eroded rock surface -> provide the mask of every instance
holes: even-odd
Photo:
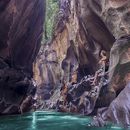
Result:
[[[73,0],[60,0],[60,8],[52,39],[49,43],[45,45],[41,53],[41,57],[37,59],[36,66],[34,70],[39,73],[35,75],[35,79],[39,79],[36,81],[41,81],[39,87],[41,89],[38,95],[41,104],[40,108],[47,108],[51,106],[51,108],[59,109],[65,112],[67,111],[86,114],[93,114],[102,113],[101,116],[105,116],[100,125],[101,127],[107,119],[109,120],[106,115],[111,112],[110,116],[111,118],[110,120],[116,123],[120,123],[126,125],[123,120],[118,115],[112,116],[112,108],[114,105],[114,111],[119,113],[121,104],[117,105],[115,102],[123,101],[124,99],[123,105],[127,107],[121,109],[127,109],[127,113],[129,111],[128,98],[126,91],[129,78],[129,49],[130,41],[129,37],[130,33],[130,20],[129,16],[130,10],[130,0],[79,0],[81,1]],[[123,112],[122,115],[127,119],[127,125],[129,125],[129,118],[127,118],[129,114]],[[44,68],[45,72],[40,74],[42,68]],[[98,108],[102,108],[106,107],[99,112],[98,113]],[[126,97],[122,98],[122,94],[126,93]],[[48,98],[45,100],[46,94]],[[45,101],[43,106],[42,104],[44,100]],[[92,95],[90,93],[94,93],[94,96]],[[40,62],[41,59],[44,62]],[[105,112],[106,114],[102,114]],[[118,119],[117,121],[116,116]]]
[[[125,86],[124,90],[122,90],[115,100],[114,99],[108,108],[105,108],[101,109],[98,111],[98,115],[95,117],[94,118],[92,125],[98,126],[102,126],[106,125],[109,121],[113,121],[112,122],[121,126],[121,125],[125,127],[126,128],[128,128],[130,125],[130,111],[129,113],[130,109],[129,107],[130,105],[130,98],[129,94],[130,90],[130,83],[129,83]]]
[[[71,82],[72,78],[76,75],[77,79],[75,79],[77,83],[78,82],[85,76],[90,74],[91,75],[95,73],[100,67],[99,63],[98,63],[102,56],[100,55],[102,50],[105,52],[105,55],[109,56],[110,49],[115,40],[114,37],[107,28],[99,16],[96,15],[93,11],[87,10],[84,11],[83,5],[85,5],[85,10],[87,7],[87,3],[82,3],[83,1],[79,2],[75,1],[68,1],[64,0],[60,2],[60,8],[57,19],[56,24],[54,28],[53,38],[52,38],[51,42],[44,46],[42,47],[44,48],[42,52],[41,56],[36,63],[36,67],[33,67],[37,70],[33,70],[38,74],[35,75],[35,79],[38,79],[38,84],[40,81],[40,85],[43,91],[44,87],[45,89],[46,84],[54,84],[52,85],[47,85],[48,87],[47,93],[56,88],[60,82],[64,83]],[[41,73],[41,68],[43,68],[44,73]],[[96,23],[96,25],[94,21],[98,21]],[[78,74],[74,74],[75,72]]]
[[[26,107],[24,103],[24,107],[20,107],[21,103],[22,104],[23,100],[26,100],[26,97],[32,97],[35,93],[35,87],[32,80],[33,73],[32,69],[33,63],[40,47],[40,43],[42,36],[44,17],[44,1],[42,0],[1,0],[0,3],[0,114],[14,114],[22,112],[29,110],[31,104],[26,105]],[[31,102],[32,102],[31,98],[29,98]]]

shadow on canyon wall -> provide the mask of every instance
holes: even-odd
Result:
[[[27,111],[29,110],[32,104],[32,98],[34,95],[36,90],[36,86],[33,83],[32,76],[33,78],[33,63],[39,50],[41,42],[43,29],[44,15],[45,4],[43,0],[1,0],[0,3],[0,114],[14,114],[22,112]]]

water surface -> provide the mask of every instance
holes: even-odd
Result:
[[[122,128],[115,126],[109,126],[102,128],[87,127],[87,123],[88,125],[91,121],[91,118],[77,115],[64,114],[62,113],[42,111],[43,112],[38,111],[38,112],[29,113],[21,115],[13,116],[8,116],[0,117],[0,130],[123,130]]]

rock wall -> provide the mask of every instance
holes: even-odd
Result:
[[[40,47],[40,43],[42,38],[43,27],[44,17],[44,9],[45,4],[43,0],[1,0],[0,3],[0,114],[11,114],[23,112],[28,110],[31,105],[32,101],[32,96],[30,95],[34,95],[36,89],[32,81],[33,72],[32,67],[33,69],[33,63],[38,52]],[[24,102],[22,101],[25,100]]]
[[[40,82],[38,90],[38,98],[41,104],[39,106],[42,108],[51,106],[57,110],[71,112],[82,113],[87,115],[92,114],[96,115],[98,113],[98,109],[105,107],[105,109],[101,110],[94,123],[95,124],[100,126],[105,124],[105,121],[109,120],[118,123],[124,124],[123,118],[118,116],[122,108],[123,112],[123,116],[125,116],[127,120],[127,125],[130,124],[129,120],[128,113],[124,113],[125,110],[129,111],[129,107],[126,107],[128,102],[127,94],[125,90],[129,80],[129,50],[130,20],[129,16],[130,2],[129,0],[86,0],[70,0],[60,0],[59,7],[60,9],[57,17],[53,35],[52,40],[44,46],[40,53],[36,62],[36,67],[34,67],[34,71],[36,71],[35,79],[38,79],[37,82],[41,81]],[[125,102],[121,108],[122,103],[118,104],[119,100],[123,100]],[[122,93],[126,93],[126,97],[121,98]],[[112,112],[113,108],[116,114]],[[118,102],[115,104],[112,102]],[[42,69],[45,70],[43,73]]]
[[[36,81],[38,81],[38,84],[40,80],[40,84],[47,84],[52,83],[52,85],[49,85],[51,90],[55,86],[61,81],[67,82],[71,81],[72,77],[75,72],[77,73],[78,81],[80,81],[84,76],[95,73],[99,66],[98,63],[100,58],[100,54],[101,50],[102,50],[106,51],[107,55],[109,55],[110,49],[115,40],[113,36],[107,28],[103,22],[93,11],[89,12],[89,10],[84,11],[84,7],[81,6],[85,5],[85,10],[87,6],[87,3],[80,2],[76,1],[75,0],[71,1],[62,0],[59,5],[60,10],[57,16],[52,40],[48,44],[43,46],[44,49],[41,49],[41,53],[38,55],[40,55],[36,64],[40,68],[38,73],[38,70],[39,69],[33,70],[37,72],[35,80],[36,79],[40,79]],[[42,67],[44,72],[42,74]],[[93,21],[97,21],[96,23]]]

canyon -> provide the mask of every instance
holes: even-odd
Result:
[[[42,46],[34,65],[34,78],[38,84],[37,93],[37,108],[42,109],[54,109],[61,112],[66,112],[77,113],[85,115],[95,115],[92,125],[101,126],[105,125],[107,122],[111,121],[117,124],[122,124],[126,126],[130,125],[130,119],[129,112],[130,108],[129,99],[129,60],[130,32],[129,17],[130,13],[129,11],[130,7],[129,0],[118,0],[120,1],[112,0],[79,0],[81,1],[73,0],[61,0],[59,4],[59,11],[57,15],[52,37],[52,39]]]
[[[29,1],[23,0],[1,0],[0,3],[0,24],[1,22],[0,29],[0,113],[1,115],[10,114],[15,114],[28,111],[31,107],[33,102],[32,98],[34,95],[36,90],[36,86],[34,84],[32,79],[33,77],[33,63],[39,50],[42,37],[44,18],[44,12],[45,14],[44,7],[45,5],[43,0],[27,0]]]
[[[103,126],[110,121],[116,124],[120,124],[126,127],[130,126],[130,94],[130,47],[130,0],[79,0],[59,0],[59,10],[56,17],[53,31],[52,38],[44,44],[41,45],[44,30],[45,12],[46,3],[45,0],[0,0],[0,24],[1,22],[0,31],[0,115],[18,114],[30,111],[31,110],[48,110],[52,109],[56,111],[73,113],[93,116],[93,121],[90,125],[97,126]]]

